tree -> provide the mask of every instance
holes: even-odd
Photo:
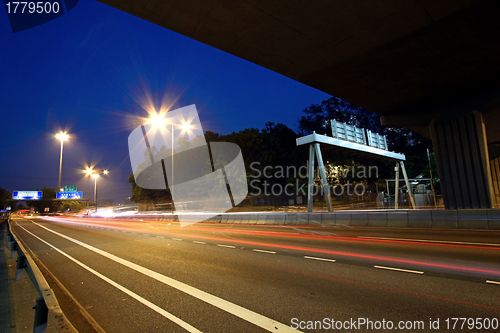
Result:
[[[383,129],[380,123],[379,116],[373,112],[354,105],[337,97],[332,97],[329,99],[324,101],[320,104],[313,104],[302,111],[306,114],[299,119],[299,129],[302,135],[312,134],[313,130],[320,134],[325,134],[330,133],[329,124],[329,120],[334,119],[340,122],[344,122],[348,124],[363,128],[369,129],[373,132],[382,133]]]
[[[133,201],[137,203],[147,202],[148,203],[162,203],[171,201],[171,195],[169,189],[163,190],[157,190],[141,188],[136,184],[135,179],[133,173],[131,173],[127,181],[129,183],[132,185],[131,192],[132,190],[132,196],[129,198]]]
[[[9,202],[7,200],[11,199],[12,198],[12,194],[6,189],[0,188],[0,209],[5,209],[5,207],[9,206]]]

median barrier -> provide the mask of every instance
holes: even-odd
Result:
[[[432,228],[449,228],[454,229],[458,228],[458,221],[457,210],[432,210],[431,212]]]
[[[228,218],[228,222],[231,221],[233,222],[231,223],[239,224],[241,223],[241,219],[242,215],[238,214],[229,214],[230,217]]]
[[[213,216],[209,221],[209,222],[214,223],[221,223],[221,215],[215,215],[217,216]]]
[[[310,214],[308,213],[296,213],[297,221],[297,223],[301,225],[305,225],[309,224],[309,218]]]
[[[271,216],[271,220],[275,221],[273,223],[273,224],[282,225],[284,225],[286,220],[285,218],[285,214],[283,213],[276,213],[274,214],[268,214]]]
[[[313,226],[316,225],[321,225],[322,223],[322,218],[321,213],[306,213],[309,215],[308,218],[308,224]]]
[[[336,221],[337,214],[335,213],[321,213],[321,221],[322,225],[336,225],[337,222]]]
[[[297,219],[297,215],[294,213],[285,213],[285,225],[294,225],[298,224]]]
[[[352,211],[351,214],[351,226],[367,226],[369,221],[368,218],[368,212],[366,211]]]
[[[249,214],[248,219],[248,224],[253,224],[251,225],[257,224],[257,222],[259,218],[259,214]]]
[[[249,224],[250,214],[238,214],[241,216],[240,223],[243,224]]]
[[[500,209],[497,209],[493,210],[487,210],[488,218],[488,225],[489,229],[496,230],[500,230]]]
[[[306,212],[290,213],[286,212],[238,213],[224,213],[209,217],[204,221],[211,223],[236,224],[277,225],[341,226],[399,227],[461,229],[485,229],[500,230],[500,209],[445,210],[441,209],[401,209],[395,210],[385,209],[361,211],[337,210],[332,212],[318,212],[310,213]],[[134,216],[133,219],[141,219],[146,216]],[[199,215],[193,214],[194,218],[199,219]]]
[[[368,226],[379,226],[383,227],[387,226],[387,219],[388,221],[387,212],[385,211],[370,211],[368,214]]]
[[[408,226],[410,227],[423,228],[431,228],[432,226],[432,220],[431,211],[429,210],[408,210]]]
[[[226,214],[221,214],[221,223],[227,224],[228,222],[228,215]]]
[[[351,225],[351,212],[349,211],[337,211],[335,212],[336,216],[336,225],[340,225],[349,226]]]
[[[473,209],[469,210],[457,210],[458,228],[463,229],[488,229],[488,215],[486,210],[482,209]]]
[[[387,211],[387,222],[386,226],[389,227],[408,227],[408,212],[405,210],[401,211]]]

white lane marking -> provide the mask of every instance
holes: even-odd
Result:
[[[316,257],[304,256],[304,258],[309,259],[318,260],[323,261],[334,262],[337,260],[322,258]]]
[[[165,238],[162,236],[155,236],[158,238]]]
[[[199,330],[177,317],[159,307],[153,303],[143,298],[135,293],[112,280],[79,261],[48,242],[37,236],[29,231],[23,227],[19,225],[19,226],[34,237],[38,239],[44,243],[57,251],[83,268],[87,270],[110,284],[143,304],[147,306],[188,331],[196,333],[202,333]]]
[[[64,238],[114,261],[161,282],[223,310],[271,332],[288,332],[292,333],[301,332],[279,322],[267,317],[213,295],[151,270],[126,260],[82,242],[48,228],[35,222],[31,222],[38,226],[63,238]]]
[[[273,254],[277,253],[274,251],[270,251],[257,249],[253,249],[253,251],[265,253]]]
[[[172,239],[177,241],[181,241],[183,239],[177,238],[172,238]]]
[[[375,265],[374,267],[376,268],[388,270],[398,271],[411,273],[418,274],[424,274],[424,272],[423,271],[419,271],[403,269],[390,267],[380,266]]]
[[[217,246],[222,247],[231,248],[235,248],[235,246],[221,244],[217,244]]]
[[[419,242],[441,243],[448,244],[452,244],[471,245],[475,245],[492,246],[496,246],[500,247],[500,244],[490,243],[482,243],[468,242],[452,241],[430,240],[415,239],[399,238],[374,237],[370,236],[356,236],[359,238],[373,239],[388,240],[410,241]]]
[[[207,244],[205,242],[197,241],[193,241],[194,243],[201,244]]]
[[[136,234],[138,233],[132,232],[132,234]]]
[[[496,284],[500,285],[500,282],[490,280],[486,280],[486,283],[495,284]]]

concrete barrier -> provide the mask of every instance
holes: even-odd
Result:
[[[409,226],[408,217],[408,212],[405,210],[401,211],[386,211],[387,215],[387,222],[386,226],[389,227],[407,227]]]
[[[488,229],[488,215],[486,210],[482,209],[473,209],[469,210],[457,210],[458,228],[463,229]]]
[[[311,213],[306,213],[309,215],[308,218],[308,225],[313,225],[311,226],[318,225],[322,225],[322,218],[321,214],[323,213],[315,213],[317,214]]]
[[[387,219],[388,219],[386,211],[371,211],[369,212],[368,213],[368,226],[380,226],[384,227],[387,226]]]
[[[369,218],[368,217],[369,213],[366,211],[352,211],[351,214],[351,226],[367,226],[369,222]]]
[[[301,225],[307,225],[309,222],[309,218],[310,214],[308,213],[298,213],[296,214],[297,218],[297,223]]]
[[[274,214],[269,214],[271,215],[274,222],[273,224],[282,225],[284,225],[286,220],[285,218],[285,214],[283,213],[276,213]]]
[[[432,227],[435,228],[452,228],[450,229],[458,228],[458,219],[457,210],[432,210],[431,215]]]
[[[337,214],[335,213],[321,213],[321,221],[323,225],[336,225],[337,223]]]
[[[241,214],[240,213],[241,217],[240,223],[243,224],[249,224],[250,222],[250,215],[252,214]]]
[[[241,223],[242,217],[244,215],[238,214],[230,214],[229,216],[228,222],[230,218],[231,222],[232,220],[232,223],[239,224]]]
[[[462,210],[426,209],[414,210],[408,209],[394,210],[382,209],[380,210],[358,210],[354,211],[344,210],[339,210],[332,212],[322,212],[308,213],[304,212],[296,213],[265,212],[261,213],[224,213],[211,217],[207,214],[207,222],[214,223],[247,224],[288,225],[331,226],[352,226],[397,227],[433,228],[456,229],[483,229],[500,230],[500,209],[478,209]],[[148,215],[133,215],[119,218],[143,219],[147,220]],[[184,215],[194,221],[201,219],[199,214]],[[156,220],[160,217],[151,215],[150,217]],[[166,220],[172,220],[169,216]]]
[[[351,224],[351,212],[349,211],[337,211],[336,213],[335,211],[336,217],[336,225],[343,225],[350,226]]]
[[[430,210],[408,210],[408,226],[410,227],[423,228],[428,228],[432,227],[431,212]]]
[[[500,210],[498,209],[494,209],[496,210],[487,210],[488,218],[488,225],[489,229],[496,230],[500,230]]]
[[[286,213],[285,216],[285,225],[294,225],[298,224],[297,219],[297,214],[293,213]]]
[[[248,220],[248,224],[253,224],[251,225],[257,224],[258,219],[260,214],[249,214]]]

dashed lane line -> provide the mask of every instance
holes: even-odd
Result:
[[[317,257],[305,256],[302,258],[309,259],[323,261],[332,262],[336,262],[336,260],[332,259],[323,258]]]
[[[217,246],[221,247],[232,248],[236,248],[236,247],[231,245],[217,244]]]
[[[263,250],[257,249],[253,249],[253,251],[258,252],[266,253],[271,254],[276,254],[276,252],[274,251]]]
[[[424,272],[422,271],[409,270],[405,269],[391,267],[381,266],[376,265],[373,267],[380,269],[390,270],[394,271],[398,271],[410,273],[417,274],[424,274]]]
[[[486,283],[493,284],[495,284],[500,285],[500,282],[496,281],[488,280],[486,280]]]

